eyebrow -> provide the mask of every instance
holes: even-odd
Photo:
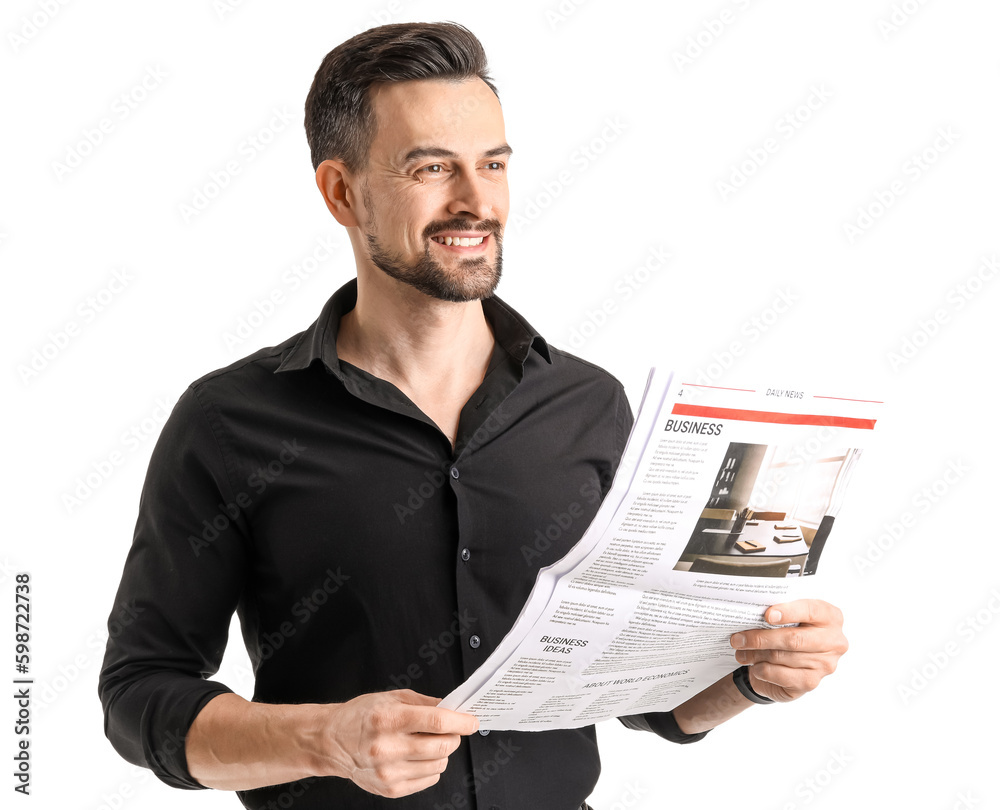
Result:
[[[442,147],[419,147],[412,150],[405,155],[403,161],[403,165],[407,165],[415,161],[429,157],[446,158],[454,159],[460,157],[457,153]],[[482,157],[488,158],[500,156],[509,156],[514,152],[508,144],[504,143],[485,152]]]

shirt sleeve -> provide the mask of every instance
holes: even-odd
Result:
[[[188,772],[184,746],[185,735],[197,714],[211,698],[233,690],[208,678],[217,672],[225,649],[232,615],[240,599],[247,572],[247,526],[233,494],[212,408],[204,409],[193,387],[180,397],[154,448],[141,497],[137,523],[108,626],[109,636],[98,688],[105,716],[105,733],[118,752],[130,762],[148,767],[166,784],[192,790],[203,787]]]
[[[707,735],[708,731],[692,734],[687,734],[680,729],[672,712],[661,712],[621,717],[617,718],[622,724],[631,729],[652,732],[669,741],[681,744],[685,744],[699,741]]]
[[[615,424],[614,464],[616,469],[626,446],[634,421],[634,417],[623,387],[619,384],[618,389],[619,393],[616,405]]]

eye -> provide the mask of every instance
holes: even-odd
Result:
[[[487,164],[487,168],[491,170],[498,171],[503,170],[504,164],[501,162],[494,161]]]
[[[444,168],[443,164],[432,164],[423,168],[419,171],[426,173],[433,174],[439,174],[443,172]]]

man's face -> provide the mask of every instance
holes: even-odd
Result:
[[[505,140],[504,124],[499,100],[479,78],[460,81],[425,80],[386,84],[374,88],[372,98],[378,129],[371,146],[368,167],[360,173],[364,215],[358,218],[373,264],[388,275],[428,295],[445,301],[468,301],[491,296],[499,280],[502,262],[501,241],[509,209],[507,164],[511,151]]]

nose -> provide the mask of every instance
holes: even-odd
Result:
[[[452,187],[453,194],[448,204],[448,212],[455,216],[466,216],[481,221],[490,218],[493,212],[493,190],[488,182],[480,177],[474,172],[462,171],[456,177]]]

